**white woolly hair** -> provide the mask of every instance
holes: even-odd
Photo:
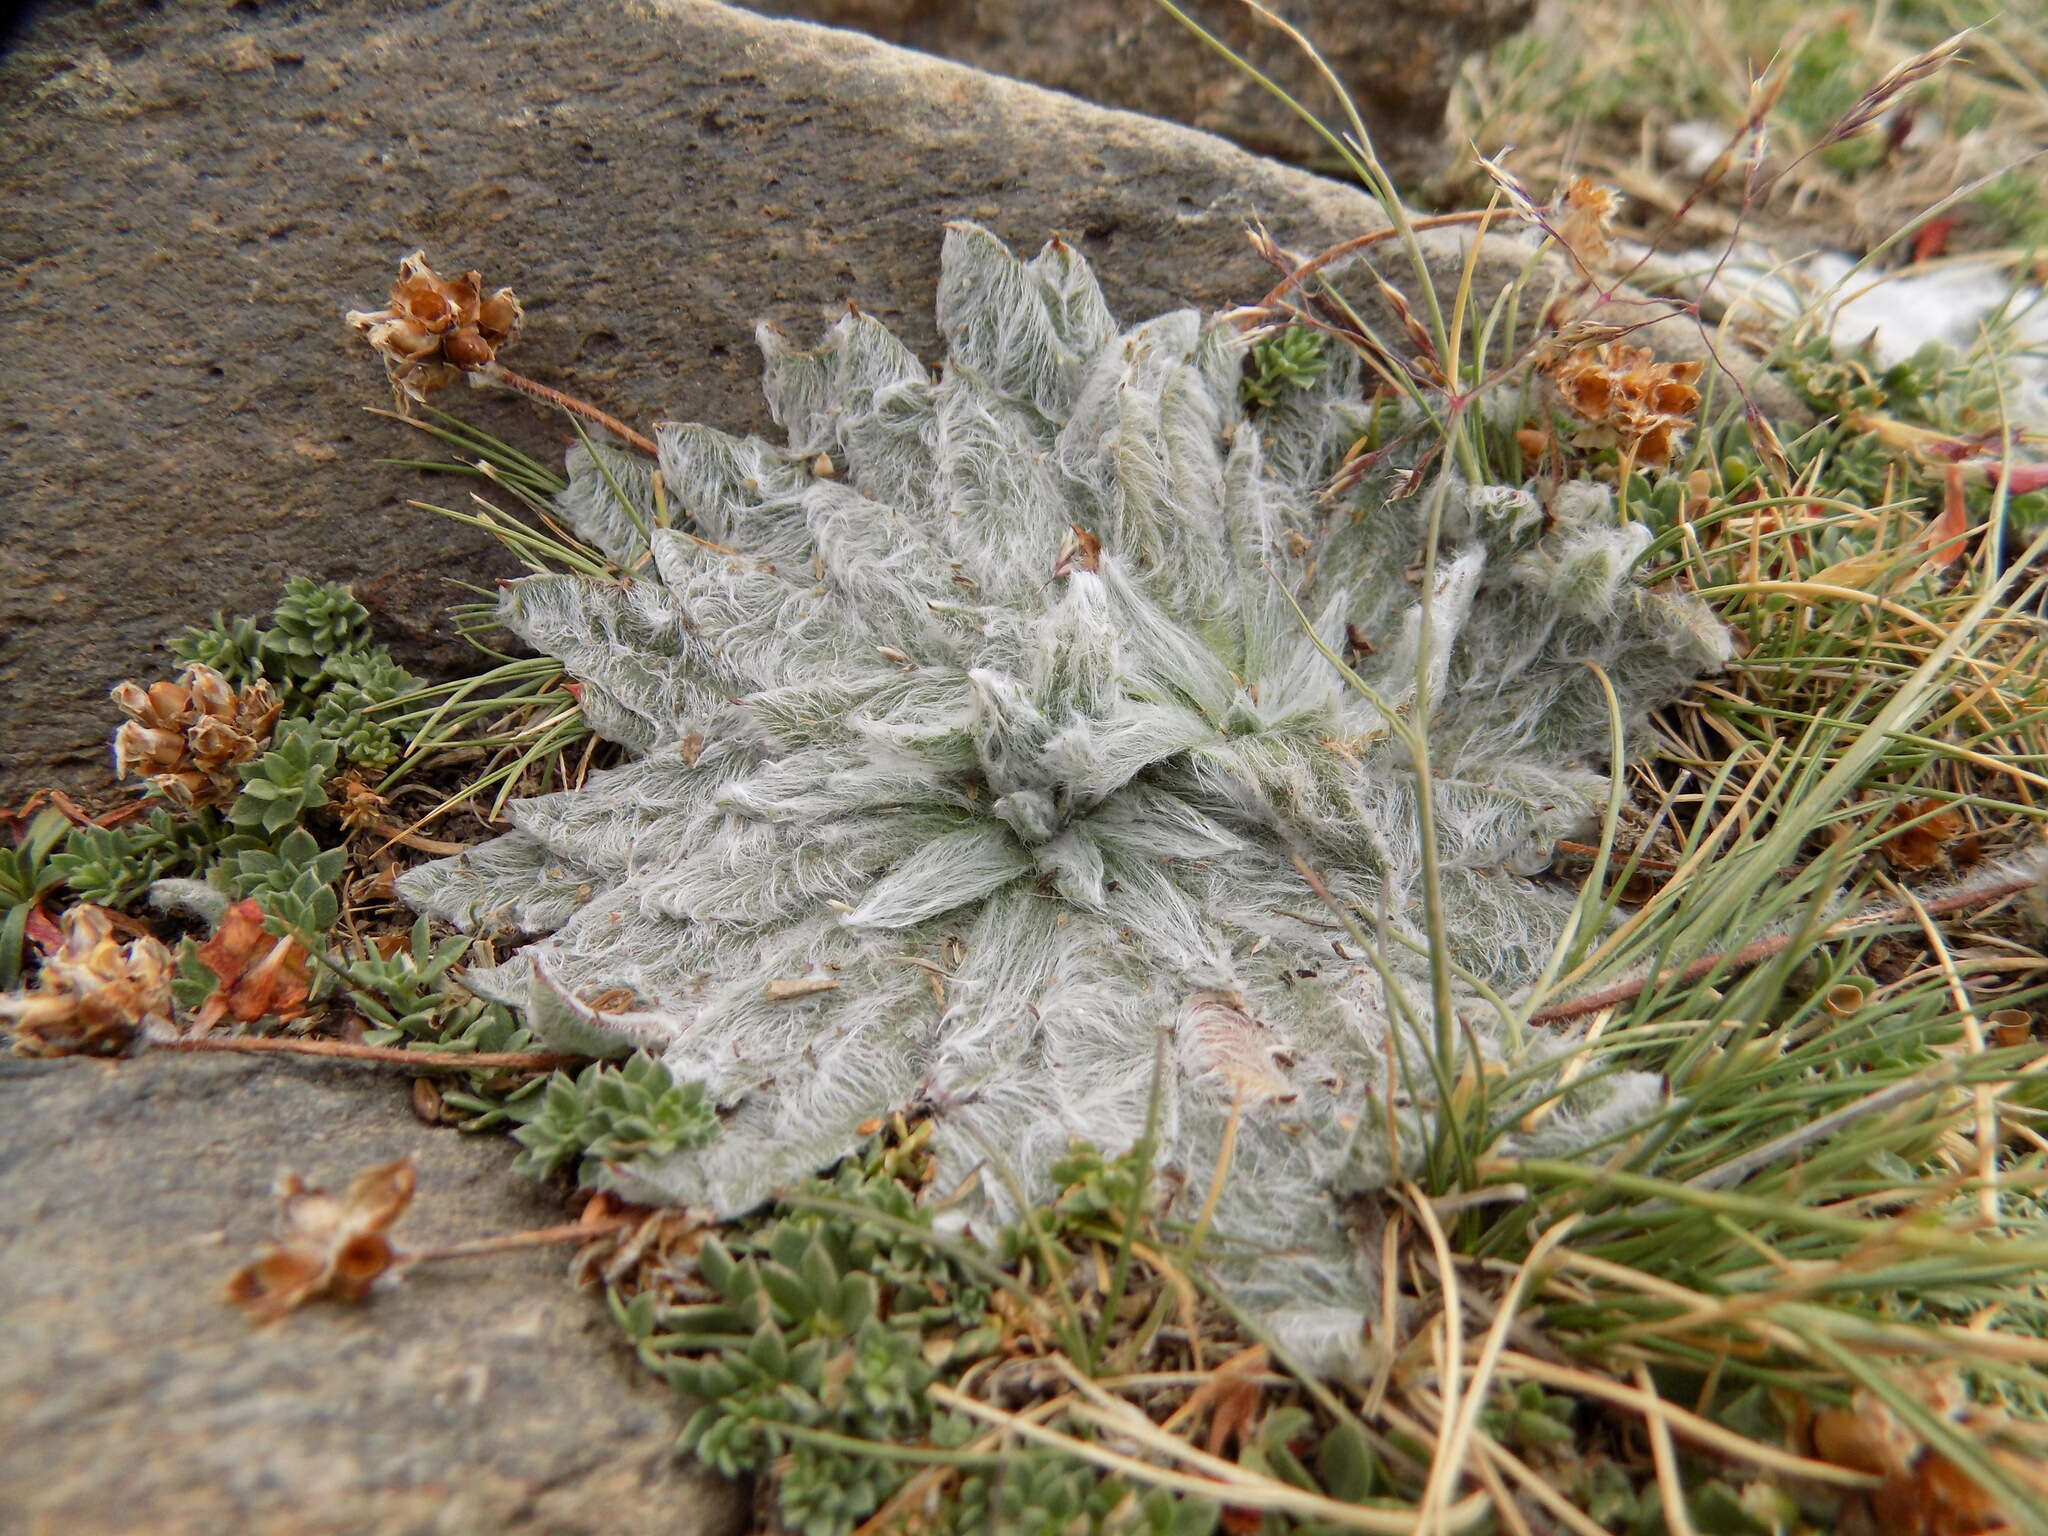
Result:
[[[1081,256],[1057,241],[1026,263],[978,227],[947,231],[937,309],[949,356],[937,379],[876,319],[850,312],[809,352],[762,326],[767,395],[788,446],[672,423],[656,428],[668,527],[646,463],[604,448],[574,450],[559,514],[634,577],[539,575],[509,586],[503,620],[580,680],[586,718],[632,759],[574,791],[516,802],[509,836],[406,876],[409,901],[460,926],[548,935],[471,984],[520,1006],[553,1045],[607,1055],[644,1047],[723,1106],[723,1134],[702,1151],[608,1171],[621,1190],[736,1214],[853,1149],[871,1117],[918,1105],[937,1118],[941,1189],[983,1229],[1050,1190],[1049,1165],[1077,1139],[1120,1153],[1141,1136],[1157,1083],[1159,1189],[1172,1217],[1193,1217],[1237,1115],[1236,1153],[1212,1227],[1225,1277],[1283,1340],[1332,1372],[1356,1362],[1374,1285],[1338,1201],[1400,1175],[1429,1137],[1425,1044],[1401,1018],[1427,1018],[1415,778],[1381,706],[1429,720],[1445,906],[1456,965],[1500,994],[1528,985],[1561,933],[1571,894],[1531,874],[1605,802],[1609,718],[1595,663],[1636,718],[1727,658],[1726,635],[1699,602],[1631,579],[1649,536],[1589,490],[1541,506],[1525,489],[1445,484],[1438,567],[1420,570],[1429,494],[1392,501],[1370,487],[1332,505],[1319,494],[1366,419],[1356,369],[1340,358],[1315,385],[1250,418],[1238,401],[1243,341],[1231,327],[1180,310],[1120,332]],[[1655,1104],[1654,1081],[1613,1079],[1547,1122],[1548,1151],[1573,1127],[1594,1139]],[[1301,856],[1382,936],[1380,957],[1354,955],[1291,862]],[[1433,669],[1418,680],[1422,581],[1433,584]],[[1468,996],[1468,1037],[1496,1055],[1497,1023]],[[1316,642],[1350,654],[1379,703],[1347,683]]]

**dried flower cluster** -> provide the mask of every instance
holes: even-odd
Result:
[[[279,1238],[227,1281],[227,1300],[244,1308],[261,1323],[275,1322],[311,1299],[323,1295],[350,1302],[363,1299],[377,1279],[391,1269],[400,1256],[384,1233],[410,1205],[416,1184],[415,1170],[407,1158],[369,1169],[356,1177],[341,1197],[306,1185],[296,1174],[284,1173],[276,1184],[281,1203]]]
[[[1046,1195],[1073,1142],[1128,1149],[1157,1101],[1157,1164],[1169,1219],[1194,1219],[1220,1159],[1231,1158],[1213,1218],[1214,1253],[1240,1298],[1306,1359],[1350,1366],[1376,1281],[1339,1202],[1413,1169],[1433,1130],[1431,1035],[1416,774],[1395,722],[1429,719],[1442,898],[1463,996],[1460,1034],[1490,1058],[1508,1049],[1484,996],[1529,985],[1565,926],[1573,894],[1535,876],[1608,798],[1606,677],[1635,718],[1726,657],[1726,636],[1702,604],[1631,580],[1649,538],[1592,485],[1565,486],[1543,507],[1527,491],[1442,478],[1418,496],[1389,496],[1413,466],[1394,465],[1341,498],[1322,494],[1371,415],[1348,355],[1252,416],[1240,400],[1245,338],[1188,310],[1120,331],[1081,257],[1059,242],[1025,263],[982,230],[954,226],[943,254],[938,319],[950,356],[939,379],[881,323],[855,311],[808,352],[764,326],[768,397],[786,446],[676,423],[657,425],[658,465],[604,448],[574,450],[557,514],[635,578],[536,575],[508,586],[503,620],[577,677],[584,717],[632,758],[574,791],[514,803],[511,835],[403,878],[409,900],[460,925],[552,934],[467,983],[524,1009],[535,1032],[558,1047],[614,1055],[642,1046],[721,1111],[712,1140],[601,1170],[624,1193],[736,1214],[853,1149],[871,1118],[917,1104],[931,1111],[948,1219],[982,1223]],[[1627,1124],[1659,1101],[1654,1079],[1618,1073],[1567,1099],[1534,1136],[1561,1153]],[[1359,920],[1384,924],[1377,957],[1355,952],[1300,876],[1300,859]],[[1351,650],[1363,689],[1323,659]],[[1434,570],[1420,560],[1435,516],[1441,553]]]
[[[1859,1388],[1847,1405],[1821,1410],[1811,1421],[1810,1432],[1816,1453],[1828,1461],[1884,1479],[1881,1487],[1860,1498],[1863,1526],[1883,1536],[1976,1536],[2016,1530],[2009,1518],[2020,1511],[2006,1509],[1969,1474],[1925,1441],[1868,1388]],[[2048,1501],[2048,1472],[2038,1456],[2016,1454],[2004,1437],[2015,1425],[2003,1410],[1970,1402],[1968,1391],[1954,1370],[1909,1366],[1900,1373],[1918,1401],[1934,1416],[1950,1421],[2016,1484]]]
[[[1539,364],[1572,414],[1588,425],[1587,441],[1617,446],[1634,464],[1667,466],[1680,446],[1701,398],[1695,386],[1702,370],[1698,362],[1658,363],[1649,348],[1631,348],[1618,339],[1601,346],[1580,347]]]
[[[102,907],[80,904],[61,913],[62,941],[57,949],[43,959],[35,987],[26,993],[0,996],[0,1017],[13,1025],[16,1051],[29,1056],[93,1055],[116,1056],[128,1053],[148,1029],[171,1029],[173,960],[168,950],[154,938],[141,937],[123,946],[114,936],[112,914]]]
[[[198,662],[185,668],[177,681],[159,681],[146,689],[127,681],[112,689],[112,700],[128,717],[112,738],[116,776],[137,776],[181,812],[230,802],[240,790],[238,766],[259,757],[268,745],[280,713],[280,701],[268,683],[260,680],[238,691],[216,669]]]
[[[1611,255],[1613,220],[1621,202],[1617,193],[1585,176],[1577,176],[1570,181],[1561,196],[1555,227],[1559,239],[1585,267],[1596,272],[1606,265]]]
[[[348,312],[346,322],[363,333],[384,362],[389,377],[402,397],[422,402],[429,394],[454,384],[462,375],[482,371],[514,340],[523,321],[523,309],[510,287],[483,296],[481,274],[473,270],[454,279],[442,277],[418,250],[403,259],[385,310]]]

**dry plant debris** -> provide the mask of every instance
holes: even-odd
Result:
[[[1946,863],[1962,868],[1974,863],[1981,853],[1963,810],[1936,800],[1923,798],[1907,801],[1892,809],[1883,825],[1888,829],[1880,848],[1892,868],[1918,874]]]
[[[275,1189],[281,1201],[279,1236],[227,1281],[226,1298],[262,1323],[273,1323],[318,1296],[359,1302],[378,1279],[399,1263],[399,1254],[385,1234],[412,1202],[417,1176],[409,1159],[401,1159],[359,1173],[341,1196],[305,1184],[295,1173],[282,1173]]]
[[[1585,269],[1595,272],[1605,270],[1611,259],[1614,221],[1623,200],[1615,191],[1585,176],[1576,176],[1568,182],[1559,200],[1560,205],[1555,223],[1555,235]]]
[[[140,777],[172,806],[183,812],[231,802],[242,787],[238,767],[257,758],[269,744],[282,707],[272,687],[263,680],[237,691],[214,667],[196,663],[184,669],[177,681],[160,681],[145,689],[132,681],[119,684],[112,691],[113,702],[129,717],[115,732],[113,746],[116,775]]]
[[[194,1032],[202,1033],[224,1019],[248,1025],[269,1017],[285,1023],[302,1017],[307,1011],[311,986],[308,952],[295,937],[276,937],[265,928],[266,913],[255,899],[245,899],[231,906],[215,935],[195,951],[199,960],[219,978],[219,985],[194,1017]]]
[[[1810,1433],[1817,1454],[1827,1461],[1881,1478],[1882,1486],[1860,1497],[1856,1511],[1879,1536],[1972,1536],[2013,1530],[1997,1503],[1949,1458],[1930,1446],[1872,1391],[1860,1388],[1846,1407],[1824,1409],[1813,1417]],[[1955,1371],[1918,1368],[1903,1373],[1927,1408],[1981,1442],[2016,1480],[2035,1489],[2044,1507],[2048,1507],[2048,1467],[2037,1457],[2020,1456],[1998,1441],[2013,1425],[2005,1413],[1972,1404]]]
[[[1701,399],[1696,387],[1703,369],[1698,362],[1659,363],[1650,349],[1630,347],[1617,338],[1601,346],[1586,346],[1539,359],[1538,368],[1551,380],[1564,404],[1588,429],[1580,435],[1588,444],[1617,446],[1631,464],[1667,466],[1681,446]]]
[[[512,289],[503,287],[485,298],[480,273],[472,271],[455,278],[445,278],[428,263],[422,250],[404,257],[384,310],[348,312],[347,324],[362,332],[383,360],[390,379],[403,398],[423,402],[429,395],[493,365],[498,353],[516,340],[524,312]]]
[[[675,1223],[674,1213],[623,1210],[610,1199],[587,1202],[576,1221],[426,1248],[400,1249],[387,1237],[388,1229],[410,1208],[418,1178],[409,1156],[358,1173],[341,1196],[307,1185],[295,1172],[282,1171],[275,1185],[280,1204],[278,1236],[226,1281],[224,1300],[245,1310],[260,1325],[272,1324],[315,1298],[361,1302],[380,1279],[417,1266],[561,1244],[579,1244],[586,1259],[594,1252],[613,1252],[626,1228],[639,1229],[626,1239],[626,1250],[637,1253],[653,1229]]]
[[[102,907],[80,904],[60,914],[61,944],[43,959],[35,986],[24,994],[0,995],[0,1017],[13,1025],[17,1053],[43,1057],[69,1055],[118,1056],[131,1052],[147,1030],[171,1028],[173,961],[169,951],[154,937],[142,936],[123,946],[114,936],[114,915]]]

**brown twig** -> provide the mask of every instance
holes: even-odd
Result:
[[[406,1251],[400,1261],[407,1267],[440,1261],[491,1255],[504,1252],[602,1237],[638,1224],[642,1217],[636,1214],[590,1223],[577,1222],[455,1243],[435,1248]]]
[[[430,838],[386,819],[370,822],[366,830],[387,840],[375,851],[380,852],[396,845],[439,856],[450,856],[467,852],[475,844]]]
[[[188,1038],[153,1043],[152,1050],[298,1054],[404,1066],[413,1070],[495,1070],[545,1071],[585,1064],[590,1058],[573,1054],[542,1052],[457,1053],[375,1046],[339,1041],[260,1037],[229,1037],[225,1038]]]
[[[1682,967],[1629,982],[1618,983],[1569,1001],[1540,1009],[1529,1016],[1529,1024],[1550,1024],[1572,1020],[1634,999],[1654,987],[1691,984],[1723,967],[1743,971],[1781,953],[1796,935],[1787,934],[1759,940],[1737,950],[1706,955]],[[2040,882],[2028,875],[1920,903],[1919,909],[1930,916],[1941,916],[1985,906],[2033,888]],[[1856,928],[1913,920],[1917,915],[1914,907],[1903,905],[1858,915],[1833,926],[1823,938]]]
[[[1254,307],[1263,309],[1277,304],[1286,293],[1331,263],[1395,236],[1400,231],[1390,226],[1341,242],[1297,266]],[[1410,221],[1413,230],[1422,231],[1484,221],[1492,210],[1480,209],[1414,219]]]
[[[556,406],[590,421],[615,435],[635,449],[651,457],[658,452],[652,440],[600,409],[554,388],[494,363],[478,374],[495,383],[501,384],[540,402]]]

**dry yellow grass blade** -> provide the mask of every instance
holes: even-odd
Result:
[[[1413,1512],[1350,1504],[1301,1490],[1203,1452],[1159,1430],[1133,1409],[1133,1420],[1076,1405],[1069,1410],[1085,1420],[1091,1417],[1166,1454],[1215,1474],[1198,1478],[1119,1454],[1102,1445],[1055,1431],[936,1382],[930,1389],[934,1403],[1015,1433],[1019,1438],[1060,1451],[1141,1484],[1244,1508],[1309,1516],[1340,1527],[1385,1536],[1415,1536],[1424,1529]],[[1477,1493],[1446,1509],[1442,1529],[1456,1532],[1472,1528],[1492,1510],[1492,1500]],[[1142,1421],[1149,1434],[1138,1430],[1136,1421]]]
[[[1690,1411],[1596,1373],[1553,1364],[1515,1351],[1506,1351],[1500,1359],[1499,1374],[1529,1380],[1613,1404],[1645,1417],[1662,1419],[1672,1431],[1701,1446],[1732,1459],[1788,1475],[1809,1478],[1838,1488],[1868,1489],[1879,1487],[1883,1480],[1869,1474],[1785,1452],[1742,1437]]]
[[[1478,1420],[1526,1291],[1579,1219],[1574,1213],[1545,1231],[1517,1268],[1504,1295],[1495,1302],[1495,1318],[1481,1344],[1464,1396],[1440,1443],[1437,1463],[1433,1468],[1428,1489],[1437,1493],[1438,1504],[1454,1489],[1458,1471],[1471,1466],[1471,1449],[1478,1430]],[[1434,1508],[1426,1493],[1422,1507],[1425,1512]]]

